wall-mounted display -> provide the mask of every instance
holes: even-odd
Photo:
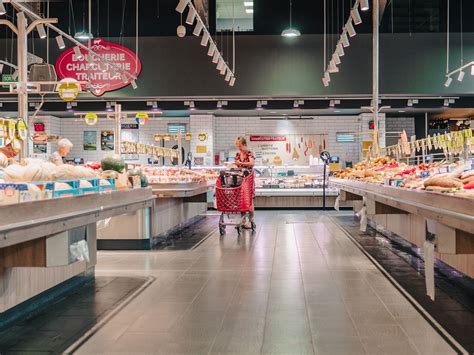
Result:
[[[97,149],[97,132],[95,131],[84,131],[83,134],[83,149],[86,151],[96,151]]]
[[[113,151],[114,149],[114,131],[112,130],[105,130],[101,131],[101,150],[104,151]]]

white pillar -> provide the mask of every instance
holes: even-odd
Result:
[[[28,126],[28,100],[27,83],[28,79],[27,66],[27,20],[23,12],[19,12],[17,15],[17,26],[18,30],[17,39],[17,53],[18,75],[18,118],[23,120]],[[24,142],[22,147],[21,158],[24,158],[28,156],[28,143]]]

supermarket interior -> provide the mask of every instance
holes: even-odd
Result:
[[[0,354],[325,354],[332,355],[385,354],[474,354],[474,37],[474,2],[462,0],[122,0],[0,0],[0,123]]]

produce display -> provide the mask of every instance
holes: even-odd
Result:
[[[141,169],[148,180],[150,184],[184,183],[214,183],[219,174],[217,170],[208,169],[192,170],[186,168],[172,167],[146,167],[146,166]]]
[[[444,161],[427,164],[423,163],[417,166],[413,166],[398,162],[392,158],[386,157],[379,157],[357,163],[353,168],[347,168],[335,174],[336,178],[356,180],[372,183],[382,184],[404,188],[450,193],[455,193],[461,196],[470,197],[474,197],[474,171],[469,163],[451,163]]]

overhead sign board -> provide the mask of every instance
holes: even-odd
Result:
[[[82,82],[89,81],[91,86],[90,90],[96,96],[101,96],[106,92],[118,90],[129,85],[133,80],[132,75],[138,77],[141,71],[141,62],[134,52],[125,47],[115,43],[107,42],[100,38],[92,40],[91,49],[104,59],[122,69],[122,71],[117,70],[111,65],[105,62],[98,64],[102,61],[95,56],[87,56],[87,50],[78,48],[81,54],[79,57],[75,52],[75,47],[70,48],[62,52],[55,64],[57,74],[61,79],[68,78],[72,78]],[[131,75],[124,74],[125,72]],[[82,88],[85,89],[85,84]]]

